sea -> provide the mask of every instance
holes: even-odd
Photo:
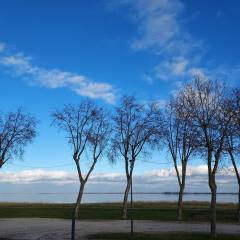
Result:
[[[0,195],[0,202],[8,202],[31,203],[71,203],[75,202],[77,196],[77,192],[59,192],[51,193],[53,192],[25,193],[12,193],[2,192]],[[133,201],[158,202],[173,202],[177,201],[178,197],[178,193],[162,192],[159,193],[155,192],[134,192],[133,195]],[[121,202],[123,198],[123,193],[93,192],[85,192],[83,198],[83,203],[106,203]],[[209,202],[211,198],[210,193],[184,193],[184,201],[192,201]],[[238,203],[238,193],[217,193],[217,201],[221,203]]]

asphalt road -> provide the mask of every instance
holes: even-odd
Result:
[[[21,219],[0,219],[0,239],[29,240],[57,240],[70,239],[71,222],[70,220],[56,219],[42,219],[37,218],[31,219]],[[168,222],[154,221],[136,220],[134,223],[134,232],[155,233],[163,232],[166,233],[182,232],[195,233],[208,233],[210,230],[210,225],[207,223],[188,223]],[[127,220],[121,220],[107,221],[76,221],[76,240],[86,240],[88,235],[98,233],[126,232],[130,231],[130,222]],[[236,234],[240,235],[240,224],[218,224],[217,229],[218,233],[231,234]]]

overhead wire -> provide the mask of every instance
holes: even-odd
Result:
[[[160,162],[146,160],[141,160],[141,162],[149,163],[157,165],[168,165],[172,163],[169,162],[162,162],[158,161]]]
[[[12,163],[8,163],[8,164],[18,167],[26,168],[41,169],[51,169],[65,167],[72,166],[75,164],[73,163],[65,163],[56,165],[48,166],[36,166],[21,164]],[[145,160],[140,160],[141,162],[153,164],[158,165],[168,165],[171,163],[169,162],[162,162],[158,161],[160,162]]]
[[[11,165],[19,167],[28,168],[32,168],[41,169],[39,168],[44,169],[49,169],[58,168],[62,167],[73,166],[73,163],[69,163],[56,165],[48,166],[37,166],[25,165],[21,164],[9,163]]]

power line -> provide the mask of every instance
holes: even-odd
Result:
[[[14,166],[26,168],[37,168],[35,169],[39,168],[46,169],[50,169],[62,167],[71,166],[74,164],[72,163],[61,164],[57,165],[47,166],[42,167],[44,166],[36,166],[26,165],[18,164],[8,163]]]
[[[141,160],[141,162],[152,163],[150,164],[161,165],[168,165],[172,163],[168,162],[161,162],[151,161],[145,160]]]
[[[34,166],[21,164],[9,163],[8,164],[18,167],[27,168],[40,169],[38,168],[45,169],[49,169],[65,167],[69,166],[73,166],[73,163],[68,163],[56,165],[48,166]],[[142,162],[158,165],[168,165],[171,163],[169,162],[160,162],[144,160],[139,160]]]

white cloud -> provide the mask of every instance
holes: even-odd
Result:
[[[219,79],[223,81],[230,82],[233,84],[238,85],[239,85],[240,71],[240,64],[233,66],[220,66],[213,68],[213,70],[211,72],[206,70],[206,73],[211,76],[211,78]]]
[[[149,178],[150,179],[154,179],[154,178],[158,179],[159,178],[163,178],[176,177],[176,173],[174,167],[167,169],[162,169],[154,171],[150,171],[145,173],[145,177]],[[203,175],[207,175],[208,171],[207,170],[207,165],[200,165],[195,167],[191,166],[188,166],[186,175],[190,177],[190,176],[194,177]],[[179,167],[180,173],[181,171],[181,167]]]
[[[28,184],[39,183],[65,184],[72,183],[78,183],[78,178],[76,173],[69,172],[62,170],[52,170],[54,171],[39,169],[32,170],[27,170],[16,172],[0,172],[0,183]],[[151,171],[147,171],[138,176],[138,174],[134,175],[134,182],[137,184],[148,184],[166,182],[166,184],[172,181],[176,181],[176,175],[174,167],[167,169],[162,169]],[[111,173],[95,173],[91,175],[89,180],[89,184],[100,184],[126,183],[126,178],[124,173],[119,173],[113,172]],[[187,177],[191,180],[191,184],[196,184],[200,181],[204,180],[207,181],[207,165],[201,165],[199,166],[188,166],[187,171]],[[235,173],[231,170],[219,172],[218,175],[222,183],[227,183],[235,181]]]
[[[181,13],[183,9],[183,5],[180,1],[176,0],[169,1],[167,0],[151,0],[147,1],[142,0],[130,1],[128,2],[133,4],[136,12],[135,20],[140,22],[139,27],[139,36],[133,41],[132,46],[134,49],[141,50],[139,49],[153,48],[161,53],[163,50],[163,46],[166,50],[170,50],[177,46],[177,42],[181,39],[176,40],[182,32],[181,28],[178,22],[178,18]]]
[[[161,80],[165,80],[163,81],[169,80],[170,77],[173,77],[171,78],[186,76],[187,72],[187,67],[189,63],[189,60],[185,58],[179,57],[175,58],[174,57],[171,61],[169,60],[162,61],[159,65],[154,68],[155,77]]]
[[[36,170],[26,170],[18,172],[1,172],[0,175],[0,183],[6,183],[23,184],[38,183],[43,182],[62,183],[67,183],[72,182],[77,180],[76,176],[75,175],[65,171],[60,171],[56,170],[52,171],[39,169],[34,169]]]
[[[157,104],[157,105],[159,109],[164,109],[166,106],[168,102],[168,101],[164,99],[161,99],[154,102]]]
[[[78,88],[74,89],[74,91],[83,96],[87,96],[95,99],[98,98],[100,98],[104,100],[109,103],[114,103],[115,99],[114,94],[113,96],[112,90],[113,90],[111,85],[106,83],[91,83],[85,84],[84,82],[80,88]]]
[[[184,25],[184,21],[182,21],[182,17],[184,10],[184,3],[180,0],[147,0],[121,0],[109,4],[111,9],[115,9],[119,7],[128,7],[128,10],[130,10],[130,14],[133,21],[137,26],[137,36],[132,40],[131,47],[135,50],[144,50],[151,49],[154,54],[173,55],[178,56],[184,56],[190,53],[195,48],[200,46],[201,42],[196,40],[192,38],[191,34],[186,30]]]
[[[202,78],[206,78],[206,70],[205,70],[202,68],[190,68],[188,71],[190,75],[190,76],[194,77],[195,76],[200,76]]]
[[[38,68],[32,66],[31,62],[31,58],[29,57],[24,56],[22,53],[16,53],[18,54],[8,55],[0,55],[0,64],[5,67],[12,68],[12,70],[14,70],[13,74],[20,75],[29,75],[36,74],[38,70]]]
[[[0,43],[0,53],[4,51],[5,49],[5,43],[1,42]]]
[[[203,63],[202,59],[204,54],[207,50],[205,43],[202,39],[194,39],[186,25],[187,21],[184,20],[185,3],[181,0],[147,0],[149,1],[141,0],[120,0],[120,6],[127,6],[132,10],[131,14],[133,20],[137,27],[137,33],[135,38],[132,42],[131,47],[135,50],[147,50],[154,54],[161,55],[161,59],[158,64],[153,69],[152,75],[148,75],[144,80],[153,84],[155,78],[165,81],[171,80],[175,83],[192,77],[196,75],[230,82],[231,85],[237,85],[240,75],[240,65],[230,66],[220,66],[213,62],[216,61],[207,61],[207,64]],[[221,11],[217,11],[217,17],[221,16]]]
[[[94,82],[86,77],[85,76],[73,73],[74,72],[63,71],[59,69],[47,69],[34,65],[31,57],[26,56],[22,53],[10,54],[6,54],[2,51],[3,52],[0,56],[0,65],[10,70],[10,73],[24,78],[28,80],[32,85],[38,85],[53,89],[56,88],[61,88],[63,87],[68,88],[80,95],[96,99],[101,99],[108,103],[114,103],[115,99],[115,91],[112,85],[107,83],[102,83]],[[0,45],[0,53],[1,53],[1,43]],[[4,50],[5,46],[3,45],[2,47]]]
[[[149,1],[141,0],[137,0],[133,1],[129,0],[121,0],[119,6],[128,6],[132,11],[132,18],[137,26],[137,36],[132,42],[131,47],[135,50],[149,50],[154,54],[161,55],[161,60],[158,65],[154,67],[153,74],[152,76],[147,76],[144,80],[152,84],[154,79],[158,79],[166,81],[170,79],[175,81],[179,77],[189,76],[188,73],[188,69],[198,63],[201,58],[196,53],[202,46],[202,42],[193,38],[185,26],[183,16],[185,6],[181,0],[147,0]]]
[[[189,60],[185,59],[180,59],[182,58],[178,59],[174,62],[172,63],[171,68],[173,74],[176,75],[182,75],[184,73],[189,62]]]
[[[216,80],[216,79],[230,84],[232,86],[237,86],[239,82],[240,74],[240,65],[232,66],[233,67],[221,65],[217,67],[211,66],[208,68],[200,68],[195,67],[191,68],[188,69],[188,72],[191,77],[193,77],[197,75],[201,76],[203,78],[213,79]]]
[[[120,173],[116,173],[112,172],[114,173],[99,173],[93,174],[90,178],[90,182],[93,183],[97,184],[100,183],[111,183],[109,184],[116,182],[125,182],[126,180],[126,178],[124,174]]]
[[[144,74],[146,75],[143,75],[143,80],[149,84],[152,85],[154,81],[152,77],[148,75]]]

